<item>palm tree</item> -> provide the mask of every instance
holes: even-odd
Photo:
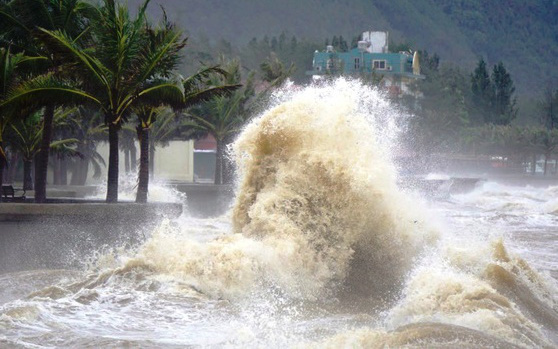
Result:
[[[19,51],[46,58],[49,63],[42,67],[42,73],[57,74],[65,74],[64,70],[60,68],[61,64],[60,57],[39,39],[44,35],[44,30],[58,31],[62,32],[75,43],[89,39],[87,29],[90,19],[95,16],[96,12],[94,7],[86,2],[78,0],[12,0],[0,7],[0,23],[0,41],[9,43]],[[35,202],[44,202],[46,198],[46,181],[49,158],[49,149],[53,131],[52,126],[56,104],[65,104],[60,100],[47,98],[42,101],[37,99],[34,103],[39,106],[44,106],[43,127],[41,149],[37,158]]]
[[[43,43],[65,63],[65,68],[80,79],[68,77],[63,79],[47,74],[27,82],[13,92],[5,103],[11,104],[38,101],[46,103],[50,100],[89,103],[98,107],[104,115],[109,132],[109,158],[106,202],[118,202],[119,130],[135,106],[144,105],[156,106],[166,104],[179,105],[183,100],[183,87],[178,80],[171,76],[171,72],[177,65],[180,51],[185,44],[182,34],[167,22],[163,23],[165,30],[159,32],[158,44],[155,48],[150,45],[152,32],[147,23],[146,10],[149,0],[145,1],[134,18],[130,17],[127,6],[118,4],[113,0],[104,0],[90,28],[93,40],[92,45],[86,46],[75,41],[65,32],[58,30],[41,30]]]
[[[265,61],[260,64],[260,68],[262,73],[262,79],[268,83],[273,87],[282,85],[294,72],[296,68],[293,62],[286,69],[284,63],[278,58],[276,54],[272,52],[272,53]]]
[[[150,108],[143,107],[136,110],[138,118],[137,132],[140,145],[140,166],[138,176],[138,188],[136,198],[136,202],[141,203],[145,203],[147,198],[149,179],[149,173],[153,174],[155,143],[168,141],[168,138],[175,134],[177,129],[176,120],[176,113],[170,109],[161,107],[157,108],[149,107]],[[194,105],[218,96],[225,96],[230,94],[242,85],[234,83],[228,83],[224,80],[222,84],[214,85],[209,78],[215,75],[226,75],[226,72],[217,66],[213,66],[204,68],[194,74],[183,80],[184,96],[183,102],[179,105],[180,109],[187,109]],[[154,131],[150,136],[150,130]]]
[[[135,142],[137,138],[137,134],[135,126],[131,124],[127,124],[122,126],[121,131],[120,147],[124,154],[124,162],[125,172],[127,175],[131,173],[132,170],[137,170],[137,151],[136,147]]]
[[[26,56],[21,53],[16,54],[12,54],[9,48],[0,48],[0,102],[6,97],[10,89],[14,87],[19,81],[25,77],[33,63],[45,59],[42,57],[32,57]],[[4,132],[13,120],[20,117],[25,114],[28,108],[16,108],[5,106],[0,106],[0,188],[2,184],[4,169],[7,163],[6,154],[3,145],[3,138]],[[0,203],[2,199],[0,194]]]
[[[80,155],[80,157],[75,157],[71,169],[72,176],[70,185],[85,185],[90,167],[93,167],[93,178],[100,178],[103,166],[106,166],[104,159],[97,151],[97,145],[101,140],[105,139],[108,132],[107,128],[100,113],[96,111],[82,107],[78,107],[76,112],[66,119],[70,125],[72,134],[79,140],[76,150]]]
[[[41,144],[43,129],[44,125],[41,122],[39,113],[33,113],[28,118],[19,120],[10,124],[10,136],[8,139],[11,150],[19,152],[22,156],[24,167],[23,189],[28,190],[32,190],[33,186],[31,174],[32,163],[37,153],[41,152]],[[75,138],[67,138],[58,140],[51,142],[49,149],[60,156],[80,156],[75,147],[79,141]],[[55,113],[53,121],[55,125],[63,123],[69,114],[73,113],[74,110],[67,110],[57,109]]]
[[[225,155],[226,147],[238,133],[244,125],[259,102],[268,96],[273,89],[283,84],[295,70],[294,63],[287,67],[273,54],[260,65],[263,83],[256,89],[254,82],[255,73],[249,73],[242,89],[237,89],[234,93],[226,95],[217,95],[193,110],[188,115],[189,121],[186,125],[196,130],[210,134],[215,138],[217,144],[216,155],[215,177],[214,184],[221,184],[227,183],[231,180]],[[209,82],[214,85],[235,85],[240,86],[242,79],[239,62],[234,60],[222,65],[225,74],[212,74]]]
[[[222,95],[213,97],[210,100],[191,110],[188,115],[189,121],[185,124],[194,129],[210,134],[215,138],[217,145],[216,153],[215,184],[222,184],[228,182],[228,178],[225,169],[225,152],[226,146],[239,131],[246,121],[249,115],[249,111],[252,105],[248,102],[255,96],[254,79],[254,75],[252,72],[245,82],[243,88],[237,90],[229,96]],[[240,84],[241,80],[240,65],[239,61],[233,61],[228,63],[224,69],[228,73],[225,75],[212,75],[213,84],[228,84],[226,85]]]

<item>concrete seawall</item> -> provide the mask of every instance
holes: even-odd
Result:
[[[98,251],[123,246],[133,246],[139,243],[166,217],[171,218],[178,217],[182,212],[182,205],[174,203],[152,203],[145,205],[130,203],[107,204],[99,202],[69,202],[60,203],[38,204],[0,203],[0,272],[49,268],[80,268],[86,260]]]

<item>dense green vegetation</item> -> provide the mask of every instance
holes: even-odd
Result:
[[[247,0],[226,1],[214,0],[154,0],[166,8],[171,18],[197,40],[217,43],[223,39],[229,42],[233,51],[237,48],[243,49],[254,37],[261,38],[268,36],[270,43],[273,37],[285,32],[288,40],[294,35],[299,42],[313,42],[323,48],[325,38],[330,38],[334,35],[343,36],[349,44],[354,36],[366,30],[389,31],[393,42],[407,42],[415,49],[425,49],[439,54],[444,61],[454,62],[467,70],[473,69],[481,56],[490,66],[500,61],[504,62],[514,79],[520,96],[526,94],[536,97],[543,89],[549,79],[558,77],[555,64],[558,53],[558,3],[554,0],[541,0],[531,1],[511,0],[506,2],[473,0],[462,1],[444,0],[423,0],[419,1],[397,0],[354,1],[340,0],[313,0],[285,1],[261,0],[256,2]],[[311,61],[311,51],[306,52],[306,63]],[[155,16],[161,11],[152,6]],[[305,70],[305,66],[297,63],[298,69]]]
[[[96,150],[98,142],[109,141],[107,202],[118,201],[119,152],[124,151],[126,172],[133,172],[137,160],[136,139],[140,145],[137,202],[146,202],[155,146],[174,138],[189,139],[211,134],[217,141],[216,184],[230,181],[230,169],[223,151],[270,92],[289,78],[300,84],[308,83],[313,52],[331,44],[338,52],[355,48],[361,32],[369,29],[390,31],[390,51],[418,51],[424,78],[411,85],[412,94],[392,96],[393,103],[410,114],[411,147],[426,158],[435,153],[466,153],[512,159],[524,163],[543,155],[545,163],[558,151],[558,86],[554,58],[558,52],[558,2],[540,1],[528,5],[512,0],[505,5],[475,1],[424,0],[419,2],[378,0],[374,2],[330,0],[236,2],[198,1],[165,1],[166,13],[152,4],[162,0],[130,1],[133,11],[117,0],[90,1],[70,0],[3,0],[0,6],[0,185],[5,168],[13,179],[15,162],[23,162],[25,188],[34,187],[36,202],[45,202],[47,167],[52,167],[55,184],[66,184],[72,172],[72,184],[84,184],[90,165],[97,173],[105,163]],[[381,75],[361,76],[364,83],[376,86],[381,83]],[[35,169],[34,185],[30,182],[32,165]]]
[[[149,0],[143,3],[135,15],[131,15],[127,7],[112,0],[105,0],[97,7],[77,0],[15,0],[0,3],[0,14],[2,21],[0,28],[0,43],[2,70],[2,89],[0,96],[0,179],[7,164],[8,157],[2,140],[6,133],[10,134],[8,148],[11,153],[21,154],[28,170],[31,157],[35,159],[35,202],[44,202],[46,198],[46,177],[50,154],[58,144],[68,145],[67,134],[80,134],[82,139],[70,138],[74,146],[65,153],[81,149],[86,152],[79,155],[85,159],[88,154],[86,144],[88,132],[78,132],[77,126],[53,129],[56,107],[63,108],[66,119],[70,119],[68,108],[79,104],[90,109],[90,115],[102,114],[108,131],[109,153],[106,202],[118,201],[119,161],[119,132],[132,114],[139,116],[138,135],[141,146],[139,181],[137,202],[147,202],[147,170],[148,133],[155,120],[151,111],[163,105],[182,110],[202,101],[229,93],[240,86],[209,86],[206,76],[218,68],[207,68],[201,72],[185,78],[177,74],[180,52],[185,45],[185,39],[181,31],[165,18],[154,26],[145,13]],[[55,173],[61,168],[55,159],[51,159]],[[53,142],[57,132],[65,139]],[[41,110],[42,118],[35,117]],[[26,170],[25,179],[30,177]]]
[[[426,52],[421,52],[425,79],[417,82],[413,89],[421,96],[417,99],[407,96],[393,101],[412,114],[410,122],[411,129],[408,148],[415,150],[417,157],[422,158],[422,170],[428,170],[431,165],[431,158],[437,154],[458,154],[489,159],[496,158],[512,170],[521,171],[529,164],[531,172],[535,173],[535,165],[541,157],[544,161],[543,172],[547,174],[547,162],[558,154],[558,87],[549,87],[541,97],[535,111],[536,116],[529,127],[515,122],[517,114],[516,99],[514,83],[502,62],[497,63],[490,69],[481,58],[471,73],[464,72],[461,68],[446,64],[441,65],[437,56],[431,56]]]

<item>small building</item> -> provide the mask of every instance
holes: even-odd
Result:
[[[417,53],[404,52],[390,53],[388,47],[388,32],[374,32],[370,31],[362,33],[362,40],[358,42],[358,47],[352,49],[347,52],[336,52],[332,46],[327,46],[325,51],[315,51],[313,59],[312,70],[306,73],[317,79],[329,75],[337,75],[374,77],[380,80],[379,85],[398,97],[404,94],[414,94],[409,88],[410,84],[418,79],[425,79],[420,73],[420,67]]]
[[[215,139],[211,134],[208,134],[194,142],[194,151],[193,155],[194,163],[194,182],[203,183],[213,183],[215,178],[216,151],[217,147],[217,143]]]

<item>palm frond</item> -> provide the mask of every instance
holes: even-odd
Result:
[[[137,98],[129,98],[126,105],[122,108],[128,108],[133,104],[138,106],[142,105],[150,107],[157,107],[163,105],[169,105],[177,109],[182,106],[184,96],[181,84],[175,81],[171,81],[163,79],[151,81],[138,93]]]
[[[216,75],[220,75],[222,77],[227,77],[228,72],[219,66],[211,66],[203,68],[199,71],[183,80],[184,89],[185,93],[189,93],[191,91],[199,90],[201,86],[205,86],[212,76]]]
[[[186,39],[181,39],[182,33],[174,28],[174,26],[167,21],[162,28],[146,28],[147,32],[147,43],[142,52],[142,65],[140,69],[141,73],[138,76],[140,82],[150,79],[155,76],[168,77],[172,71],[176,68],[180,58],[179,52],[186,44]]]
[[[9,92],[4,100],[0,104],[0,109],[7,108],[20,108],[32,106],[37,107],[50,104],[55,101],[60,105],[71,105],[91,103],[98,104],[102,104],[99,100],[86,92],[75,87],[69,82],[62,81],[56,78],[51,74],[46,74],[26,81]]]
[[[94,171],[93,176],[93,178],[97,179],[101,177],[102,171],[101,165],[106,168],[106,164],[105,161],[101,155],[97,152],[96,151],[91,154],[89,159],[90,163],[93,167]]]
[[[185,95],[184,101],[183,108],[188,108],[194,105],[199,103],[208,101],[213,98],[227,96],[243,86],[240,84],[236,84],[234,85],[226,85],[207,88],[207,89],[192,91],[189,94]]]
[[[100,60],[89,54],[75,43],[74,40],[65,33],[60,31],[51,31],[44,29],[40,29],[43,34],[39,36],[43,39],[42,40],[48,47],[62,61],[72,63],[74,70],[78,71],[80,76],[89,80],[93,77],[97,85],[102,88],[109,89],[110,87],[109,79],[107,78],[108,70]]]

